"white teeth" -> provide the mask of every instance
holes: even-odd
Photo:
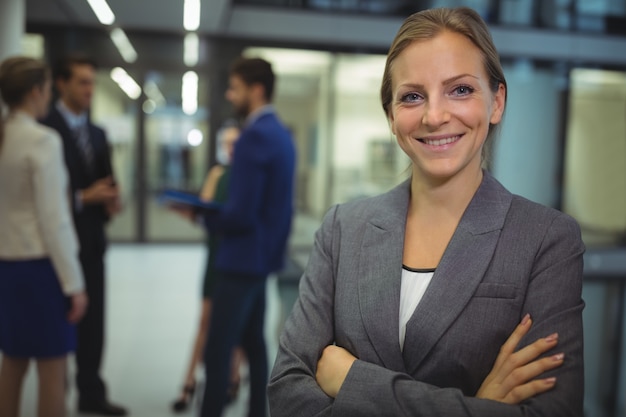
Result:
[[[421,140],[426,144],[436,146],[438,146],[448,144],[454,142],[459,139],[459,136],[455,136],[453,137],[452,137],[434,140],[424,139]]]

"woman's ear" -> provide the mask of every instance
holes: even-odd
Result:
[[[494,125],[499,123],[502,119],[504,111],[506,98],[506,89],[503,83],[498,84],[498,89],[494,95],[493,105],[492,107],[490,119],[490,124]]]
[[[395,120],[392,112],[390,111],[389,110],[387,117],[387,121],[388,119],[389,126],[393,135],[396,136]]]

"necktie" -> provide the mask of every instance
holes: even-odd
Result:
[[[88,132],[87,125],[83,124],[75,128],[73,133],[76,139],[77,144],[83,155],[85,163],[88,169],[92,170],[91,169],[93,166],[93,149],[89,140],[89,136]]]

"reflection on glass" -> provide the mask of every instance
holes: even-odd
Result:
[[[197,109],[187,115],[181,106],[182,94],[190,90],[183,88],[183,74],[151,72],[147,78],[145,90],[153,103],[143,103],[146,114],[145,125],[147,182],[146,209],[147,222],[146,235],[148,241],[176,240],[189,241],[199,241],[204,237],[202,228],[182,218],[157,202],[157,195],[163,188],[172,188],[196,192],[200,190],[206,174],[207,138],[209,133],[206,108],[195,98]],[[198,88],[196,83],[195,90],[197,95]]]
[[[570,116],[568,121],[565,169],[564,209],[579,221],[583,230],[583,236],[587,245],[609,246],[626,244],[626,73],[595,70],[575,69],[571,74]]]
[[[106,131],[111,150],[111,159],[116,181],[120,189],[123,210],[107,224],[107,233],[110,240],[117,241],[131,241],[136,239],[136,211],[137,196],[134,179],[137,175],[135,162],[136,158],[137,132],[136,120],[137,112],[136,102],[130,99],[111,78],[108,70],[100,70],[97,75],[96,88],[94,94],[91,115],[94,123],[100,126]]]
[[[296,211],[293,230],[290,240],[291,254],[297,258],[301,253],[305,258],[313,241],[313,232],[318,226],[321,218],[331,204],[381,192],[402,181],[408,161],[392,137],[384,114],[380,105],[379,90],[385,57],[381,55],[349,54],[335,54],[328,52],[274,48],[249,48],[244,53],[249,56],[260,56],[271,62],[277,77],[274,104],[281,118],[292,131],[297,150]],[[307,259],[300,259],[299,263],[303,265]]]

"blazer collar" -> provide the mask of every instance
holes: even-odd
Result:
[[[271,114],[275,114],[275,110],[272,104],[267,104],[261,107],[260,107],[246,117],[244,124],[245,127],[252,125],[262,117]]]
[[[361,261],[359,265],[359,273],[360,277],[358,287],[360,308],[364,325],[375,351],[386,368],[399,372],[406,372],[399,344],[399,312],[401,273],[404,239],[404,233],[410,193],[410,179],[388,193],[373,199],[374,212],[365,227],[361,248]]]
[[[399,309],[402,261],[406,220],[410,194],[410,179],[391,191],[373,200],[374,213],[366,226],[361,251],[359,291],[360,306],[365,328],[381,360],[387,368],[401,372],[414,373],[436,343],[465,307],[485,273],[489,264],[513,196],[498,181],[485,171],[483,180],[461,219],[425,294],[408,323],[404,351],[399,350]]]

